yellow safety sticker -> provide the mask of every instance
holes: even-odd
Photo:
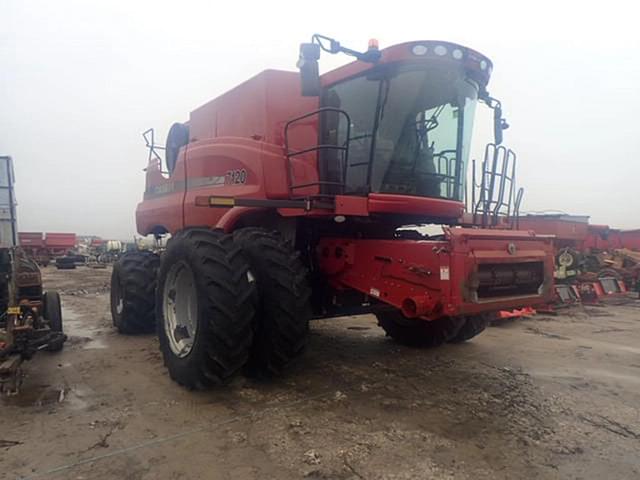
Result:
[[[223,197],[209,197],[209,203],[210,205],[219,206],[234,206],[235,202],[233,198]]]
[[[13,315],[17,315],[21,313],[20,307],[16,306],[12,307],[9,307],[7,310],[7,314]]]

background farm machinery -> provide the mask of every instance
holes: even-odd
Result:
[[[66,338],[63,332],[60,297],[56,291],[43,291],[41,275],[37,263],[26,255],[22,249],[17,246],[16,217],[12,160],[8,157],[0,157],[0,393],[12,394],[17,392],[21,379],[21,363],[31,358],[38,350],[56,351],[61,349]]]
[[[554,274],[558,299],[562,303],[574,303],[580,301],[593,301],[607,295],[625,293],[629,290],[640,290],[640,230],[618,230],[605,225],[595,225],[587,223],[590,217],[560,214],[523,215],[517,218],[519,228],[532,230],[540,234],[554,235],[555,267]]]
[[[40,232],[18,232],[18,243],[25,254],[36,262],[38,265],[46,267],[57,258],[68,255],[76,246],[76,233]]]

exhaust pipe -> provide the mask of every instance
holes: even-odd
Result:
[[[401,310],[405,317],[410,318],[414,318],[418,317],[423,316],[431,312],[433,308],[433,303],[430,297],[422,295],[424,296],[419,296],[409,297],[403,300]]]

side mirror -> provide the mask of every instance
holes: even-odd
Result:
[[[504,118],[502,118],[502,112],[501,108],[498,104],[494,109],[494,135],[495,141],[494,139],[496,145],[500,145],[503,140],[503,131],[509,128],[508,124]]]
[[[320,57],[320,47],[318,44],[310,43],[304,43],[300,45],[300,55],[297,65],[300,71],[302,95],[305,96],[320,96],[320,81],[318,61]]]

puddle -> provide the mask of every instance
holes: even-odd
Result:
[[[581,345],[586,346],[591,346],[597,350],[604,351],[613,351],[636,354],[640,354],[640,348],[632,346],[609,342],[605,341],[595,340],[590,339],[581,337],[573,337],[573,340],[578,341]]]
[[[618,381],[626,383],[640,384],[640,378],[636,375],[630,375],[603,369],[597,369],[587,368],[579,371],[544,370],[534,370],[526,372],[535,377],[546,377],[559,380],[572,381],[586,381],[590,380],[611,381]]]
[[[79,387],[72,389],[65,387],[46,385],[35,385],[24,382],[21,387],[18,395],[1,397],[0,405],[23,407],[42,407],[58,405],[64,405],[74,410],[81,410],[87,407],[88,403],[84,399],[90,392]]]
[[[75,387],[66,392],[64,401],[71,409],[76,410],[80,410],[84,409],[88,406],[88,402],[84,400],[91,392],[80,387]]]
[[[58,388],[48,385],[30,385],[29,382],[24,382],[20,388],[19,394],[14,396],[4,397],[2,403],[7,405],[25,407],[39,407],[57,404],[63,402],[65,397],[65,388]]]
[[[75,344],[82,344],[82,349],[105,349],[107,346],[103,339],[97,336],[100,332],[95,329],[90,327],[72,310],[68,308],[63,308],[63,319],[64,331],[69,337],[68,343],[72,345]]]

